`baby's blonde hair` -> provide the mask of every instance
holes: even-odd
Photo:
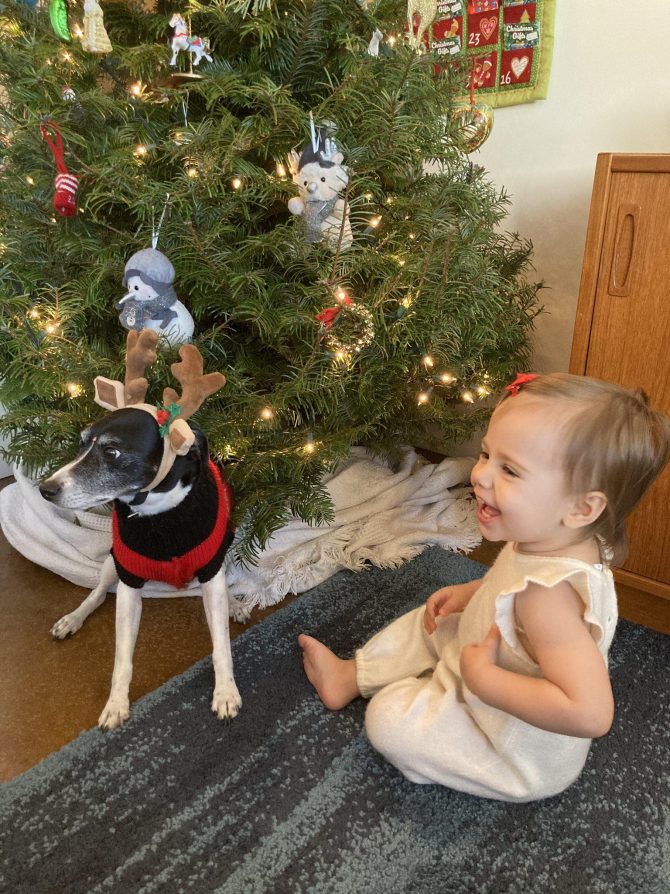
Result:
[[[612,551],[614,564],[621,564],[627,555],[628,543],[625,520],[670,459],[670,420],[663,414],[650,408],[646,394],[642,390],[630,391],[602,380],[568,374],[556,373],[539,376],[521,386],[520,393],[573,405],[575,411],[559,417],[565,442],[564,465],[570,490],[575,494],[601,490],[607,498],[607,506],[599,518],[583,531],[586,535],[601,537]],[[506,393],[500,403],[515,399],[513,394]]]

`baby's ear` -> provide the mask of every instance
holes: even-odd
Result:
[[[587,526],[592,524],[601,516],[607,505],[607,498],[603,492],[596,491],[592,491],[581,495],[575,499],[572,509],[563,521],[567,527],[575,529]]]

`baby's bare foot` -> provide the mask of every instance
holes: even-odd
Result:
[[[356,668],[354,659],[344,660],[339,658],[321,642],[305,634],[300,634],[297,640],[302,651],[305,673],[325,706],[331,710],[337,710],[344,707],[360,694],[356,680]]]

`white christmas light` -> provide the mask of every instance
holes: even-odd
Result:
[[[27,183],[32,186],[35,182],[33,178],[33,177],[28,175],[26,178],[25,177]]]
[[[481,385],[477,387],[477,392],[480,397],[484,397],[488,395],[490,392],[488,388],[482,385]]]
[[[141,97],[144,91],[145,87],[141,81],[137,81],[130,86],[129,91],[133,97]]]
[[[146,145],[142,144],[138,144],[134,149],[133,154],[138,158],[144,158],[148,153],[148,149]]]
[[[396,41],[396,37],[394,35],[390,35],[386,38],[386,43],[391,47],[395,46]]]
[[[260,413],[261,418],[265,420],[269,420],[273,418],[274,414],[270,407],[264,407]]]
[[[467,403],[474,403],[474,395],[468,390],[464,390],[461,395],[462,400]]]
[[[433,358],[429,355],[425,355],[423,358],[423,362],[426,367],[431,368],[434,366],[434,362]]]
[[[338,288],[336,292],[336,298],[339,303],[346,301],[347,295],[346,291],[341,288]]]
[[[199,175],[198,169],[194,167],[190,167],[186,169],[187,176],[193,179],[197,178]]]
[[[72,398],[80,396],[83,392],[82,386],[77,383],[71,382],[67,384],[67,390]]]
[[[277,164],[276,170],[277,174],[281,179],[286,178],[287,174],[287,172],[286,168],[283,164],[279,163],[281,164]]]
[[[428,392],[424,391],[425,392],[420,392],[417,396],[417,401],[419,405],[425,405],[429,400],[430,396]]]
[[[382,215],[378,215],[370,219],[369,224],[371,227],[376,228],[379,226],[382,220]]]
[[[231,182],[233,189],[238,190],[242,187],[242,181],[239,177],[235,177]]]
[[[446,384],[451,384],[456,381],[456,377],[450,373],[446,372],[440,374],[439,378],[440,378],[441,383]]]

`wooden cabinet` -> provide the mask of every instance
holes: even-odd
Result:
[[[650,398],[652,406],[670,415],[670,154],[599,154],[597,161],[569,371],[615,382],[629,388],[643,388]],[[666,469],[628,520],[631,549],[623,568],[616,571],[622,616],[670,631],[670,469]]]

